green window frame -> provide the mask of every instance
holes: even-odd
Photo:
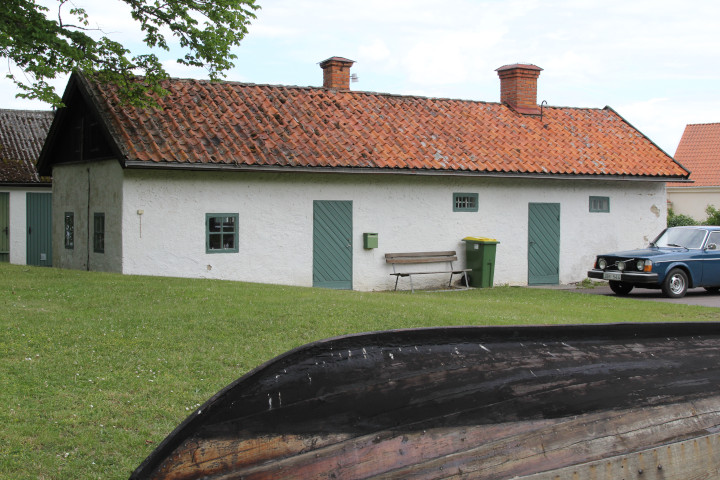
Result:
[[[74,249],[74,212],[64,212],[64,245],[65,249]]]
[[[453,212],[478,212],[478,193],[469,193],[457,192],[453,194]]]
[[[610,201],[609,197],[599,196],[589,196],[589,211],[595,213],[610,213]]]
[[[206,213],[206,253],[238,253],[238,213]]]
[[[93,245],[93,251],[96,253],[104,253],[104,244],[105,222],[105,212],[95,212],[94,216]]]

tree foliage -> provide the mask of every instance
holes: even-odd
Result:
[[[705,225],[709,225],[720,226],[720,210],[716,209],[713,205],[708,205],[706,209],[706,213],[708,216],[704,223]]]
[[[687,215],[681,214],[676,214],[672,208],[668,208],[667,223],[667,227],[682,226],[707,225],[720,226],[720,211],[713,205],[707,205],[705,212],[706,212],[707,218],[700,222]]]
[[[699,223],[691,217],[687,215],[683,214],[676,214],[672,208],[668,208],[667,225],[668,227],[697,225]]]
[[[70,0],[58,0],[56,11],[30,0],[1,0],[0,5],[0,57],[11,60],[22,73],[10,70],[7,75],[21,90],[17,97],[40,100],[56,105],[61,105],[61,99],[48,82],[57,76],[67,74],[78,69],[104,83],[112,83],[118,86],[120,95],[130,104],[148,105],[153,103],[148,93],[163,94],[160,82],[168,76],[157,56],[153,53],[133,54],[122,44],[111,39],[98,28],[94,28],[86,10],[72,4]],[[207,68],[211,80],[218,80],[231,67],[236,56],[230,52],[247,35],[247,27],[259,7],[254,0],[118,0],[130,6],[132,17],[139,25],[144,35],[143,41],[150,50],[159,49],[169,51],[169,43],[174,36],[185,54],[176,61],[180,64]],[[137,74],[144,77],[144,82],[133,81]],[[112,25],[103,26],[111,29]]]

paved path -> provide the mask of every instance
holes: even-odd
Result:
[[[635,289],[625,298],[641,300],[693,305],[720,308],[720,294],[716,293],[709,293],[700,287],[696,289],[690,289],[685,297],[678,299],[673,299],[667,298],[662,294],[661,290],[643,289]],[[615,294],[610,290],[609,286],[604,285],[593,288],[578,288],[574,285],[554,285],[556,286],[536,287],[537,288],[548,288],[565,290],[583,294],[601,295],[614,296]]]

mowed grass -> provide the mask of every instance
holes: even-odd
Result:
[[[0,478],[27,479],[124,479],[176,425],[213,394],[254,367],[290,349],[315,340],[345,334],[388,329],[456,325],[483,325],[718,320],[717,309],[546,290],[509,287],[449,292],[351,292],[207,280],[127,276],[0,264]]]

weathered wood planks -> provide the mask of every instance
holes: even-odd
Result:
[[[457,478],[497,479],[531,475],[655,448],[720,430],[720,323],[529,327],[465,327],[388,331],[329,339],[298,348],[263,365],[222,390],[185,421],[138,467],[131,478],[183,479],[204,478],[272,479]]]

